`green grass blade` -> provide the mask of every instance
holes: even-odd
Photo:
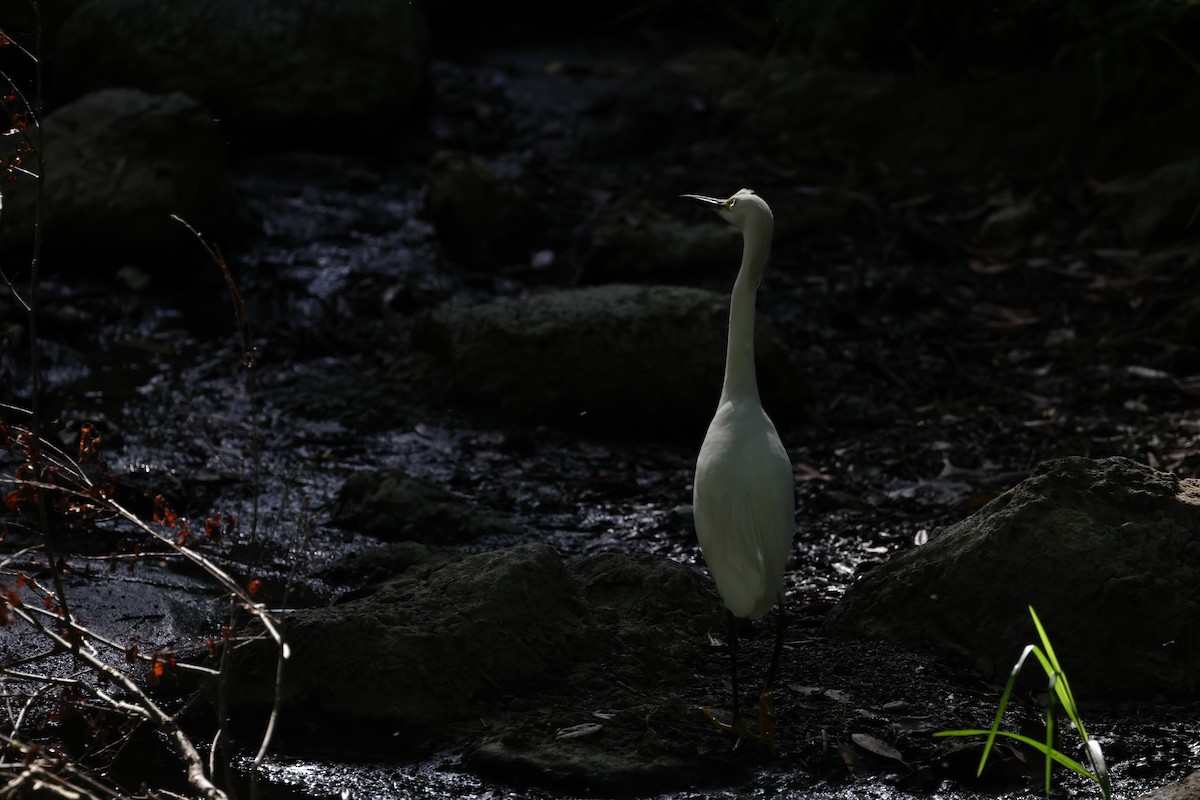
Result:
[[[1055,702],[1055,691],[1060,673],[1056,671],[1049,675],[1048,682],[1046,717],[1046,756],[1044,770],[1044,789],[1047,797],[1050,793],[1051,785],[1052,760],[1049,754],[1054,748]]]
[[[1104,800],[1112,800],[1111,778],[1099,743],[1089,738],[1085,729],[1066,676],[1055,654],[1047,634],[1033,607],[1028,607],[1042,645],[1027,644],[1011,670],[990,729],[964,729],[935,732],[934,737],[987,736],[976,774],[981,776],[998,735],[1021,742],[1046,756],[1044,782],[1046,794],[1050,793],[1052,768],[1054,761],[1096,783],[1102,791]],[[1000,730],[1000,723],[1020,672],[1032,652],[1048,679],[1045,741],[1038,741],[1024,735]],[[1054,748],[1056,704],[1060,704],[1082,739],[1091,770]]]
[[[1112,800],[1112,793],[1111,780],[1103,753],[1099,743],[1095,739],[1090,739],[1085,742],[1086,750],[1091,767],[1096,776],[1097,783],[1099,784],[1105,800]]]
[[[1042,742],[1021,734],[1004,731],[995,731],[984,729],[962,729],[958,730],[934,732],[933,737],[950,737],[981,736],[994,734],[1024,743],[1053,760],[1082,776],[1098,783],[1104,785],[1099,776],[1091,772],[1080,763]]]
[[[1047,633],[1033,607],[1028,608],[1043,648],[1043,654],[1039,655],[1039,660],[1043,669],[1048,676],[1055,673],[1059,676],[1054,688],[1058,698],[1065,712],[1070,719],[1084,741],[1089,740],[1065,673],[1055,654]]]
[[[1019,741],[1037,750],[1062,765],[1082,776],[1101,785],[1100,778],[1078,762],[1053,748],[1049,748],[1042,742],[1020,734],[1002,731],[998,735]]]
[[[1043,647],[1045,653],[1054,671],[1060,672],[1062,671],[1046,632],[1032,605],[1031,604],[1028,608]]]
[[[1002,717],[1013,690],[1018,675],[1031,651],[1037,649],[1032,645],[1027,645],[1013,667],[999,702],[998,708],[983,751],[977,770],[977,776],[982,775],[988,757],[994,744],[995,738],[998,733]]]

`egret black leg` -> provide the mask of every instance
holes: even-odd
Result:
[[[727,723],[722,721],[705,708],[700,709],[706,718],[721,730],[735,734],[737,738],[736,749],[747,736],[754,738],[753,734],[749,733],[741,716],[739,701],[738,653],[739,645],[735,616],[727,610],[727,621],[730,656],[730,670],[732,697],[732,719]]]
[[[739,700],[738,657],[738,636],[735,616],[727,609],[727,621],[730,651],[731,673],[732,703],[732,725],[739,725],[741,718]]]
[[[765,684],[759,696],[759,728],[758,739],[773,756],[778,752],[775,740],[774,709],[772,689],[775,681],[782,649],[785,626],[785,614],[783,598],[781,596],[777,604],[776,625],[776,636]]]
[[[764,691],[771,691],[775,681],[782,650],[785,628],[785,610],[784,601],[782,596],[777,604],[776,627],[776,636],[766,681]]]
[[[784,613],[781,599],[778,605],[776,639],[765,686],[760,694],[758,704],[759,729],[757,733],[748,729],[741,715],[738,664],[739,641],[736,617],[727,610],[728,639],[730,654],[730,679],[732,694],[732,720],[728,723],[722,722],[707,709],[701,708],[701,712],[715,725],[722,730],[735,734],[738,740],[733,748],[737,749],[745,738],[760,742],[773,755],[778,753],[774,737],[774,710],[771,690],[781,655],[784,627]]]

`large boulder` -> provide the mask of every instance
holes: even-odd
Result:
[[[715,408],[720,391],[726,347],[728,297],[705,290],[674,286],[641,286],[617,284],[547,292],[518,299],[436,311],[424,318],[417,331],[417,343],[434,357],[449,395],[520,422],[586,420],[598,426],[675,435],[685,433],[699,439]],[[777,333],[761,315],[756,336],[758,374],[764,405],[779,424],[801,416],[804,392],[800,370]]]
[[[45,257],[84,256],[89,266],[98,261],[132,261],[151,266],[164,255],[180,252],[203,253],[183,226],[170,218],[174,213],[209,236],[219,236],[233,219],[234,196],[221,133],[207,108],[179,92],[157,95],[126,87],[90,93],[44,117],[42,127],[42,146],[46,163],[40,220]],[[27,176],[3,185],[3,213],[0,217],[0,242],[7,249],[30,243],[35,227],[36,184]],[[36,173],[43,169],[36,155],[27,159],[26,166]]]
[[[1183,479],[1119,457],[1097,460],[1075,457],[1046,462],[1033,475],[962,522],[938,531],[927,544],[900,553],[854,582],[823,624],[826,634],[885,639],[911,648],[932,647],[970,658],[986,678],[1003,681],[1025,644],[1038,641],[1026,607],[1034,606],[1078,695],[1147,698],[1160,694],[1195,694],[1200,682],[1200,479]]]
[[[391,130],[415,100],[427,60],[427,33],[420,4],[390,0],[350,0],[346,2],[247,0],[91,0],[80,7],[62,26],[53,60],[57,83],[69,91],[82,92],[123,84],[157,92],[182,91],[203,101],[244,144],[244,132],[255,131],[260,147],[292,143],[329,147],[351,131],[355,145]]]
[[[293,742],[287,731],[297,731],[302,747],[313,737],[341,735],[346,729],[388,733],[386,747],[427,742],[452,728],[460,738],[474,742],[469,761],[473,769],[502,778],[569,787],[572,793],[618,793],[678,787],[731,767],[732,747],[697,711],[697,705],[728,702],[728,671],[711,634],[724,628],[722,606],[710,581],[695,568],[656,556],[606,553],[564,563],[547,544],[528,544],[445,562],[445,554],[428,553],[424,562],[415,544],[392,560],[399,573],[371,593],[334,606],[292,612],[283,622],[291,653],[282,683],[283,748]],[[274,702],[276,655],[271,643],[261,636],[239,648],[231,696],[237,708],[270,708]],[[746,657],[754,662],[770,642],[746,640]]]
[[[283,679],[283,704],[292,720],[356,720],[389,725],[409,733],[468,714],[478,697],[500,687],[515,687],[565,670],[584,651],[595,631],[592,615],[559,557],[549,545],[528,545],[471,556],[437,569],[425,581],[394,580],[373,593],[338,605],[294,612],[284,620],[291,655]],[[242,650],[234,696],[252,705],[269,705],[274,690],[275,664],[265,646]]]

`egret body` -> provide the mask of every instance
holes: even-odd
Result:
[[[753,352],[756,293],[767,263],[773,231],[773,215],[768,205],[750,190],[744,188],[725,200],[694,195],[683,196],[709,206],[743,234],[743,256],[731,296],[725,372],[720,398],[697,459],[693,500],[694,522],[703,555],[729,613],[733,695],[733,720],[728,726],[741,736],[748,735],[738,709],[737,636],[733,618],[761,619],[774,605],[779,605],[775,647],[765,687],[760,697],[760,737],[773,747],[770,691],[782,644],[783,616],[782,603],[784,570],[791,551],[795,512],[793,466],[772,422],[760,403]]]

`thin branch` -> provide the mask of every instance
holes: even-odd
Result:
[[[100,643],[116,653],[120,653],[129,658],[131,654],[128,648],[114,641],[100,635],[75,621],[70,624],[72,633],[91,641]],[[212,676],[218,674],[217,670],[197,664],[190,664],[181,662],[174,665],[177,669]],[[43,617],[62,622],[62,617],[48,610],[30,606],[26,610]],[[161,650],[154,653],[138,653],[135,657],[139,660],[153,664],[155,660],[160,660]]]
[[[204,767],[204,763],[197,749],[175,719],[160,708],[127,674],[104,661],[85,648],[74,645],[55,631],[43,625],[22,606],[16,606],[9,604],[10,611],[36,629],[39,634],[50,639],[66,650],[73,651],[76,657],[123,689],[135,700],[138,713],[154,724],[173,741],[177,752],[184,759],[189,784],[207,800],[228,800],[228,796],[211,782]],[[123,702],[112,700],[126,711],[133,706]]]
[[[34,62],[38,61],[36,55],[24,47],[20,45],[20,43],[10,37],[5,36],[6,44],[16,47],[24,56]],[[5,80],[9,80],[5,74]],[[35,9],[37,4],[35,2]]]

